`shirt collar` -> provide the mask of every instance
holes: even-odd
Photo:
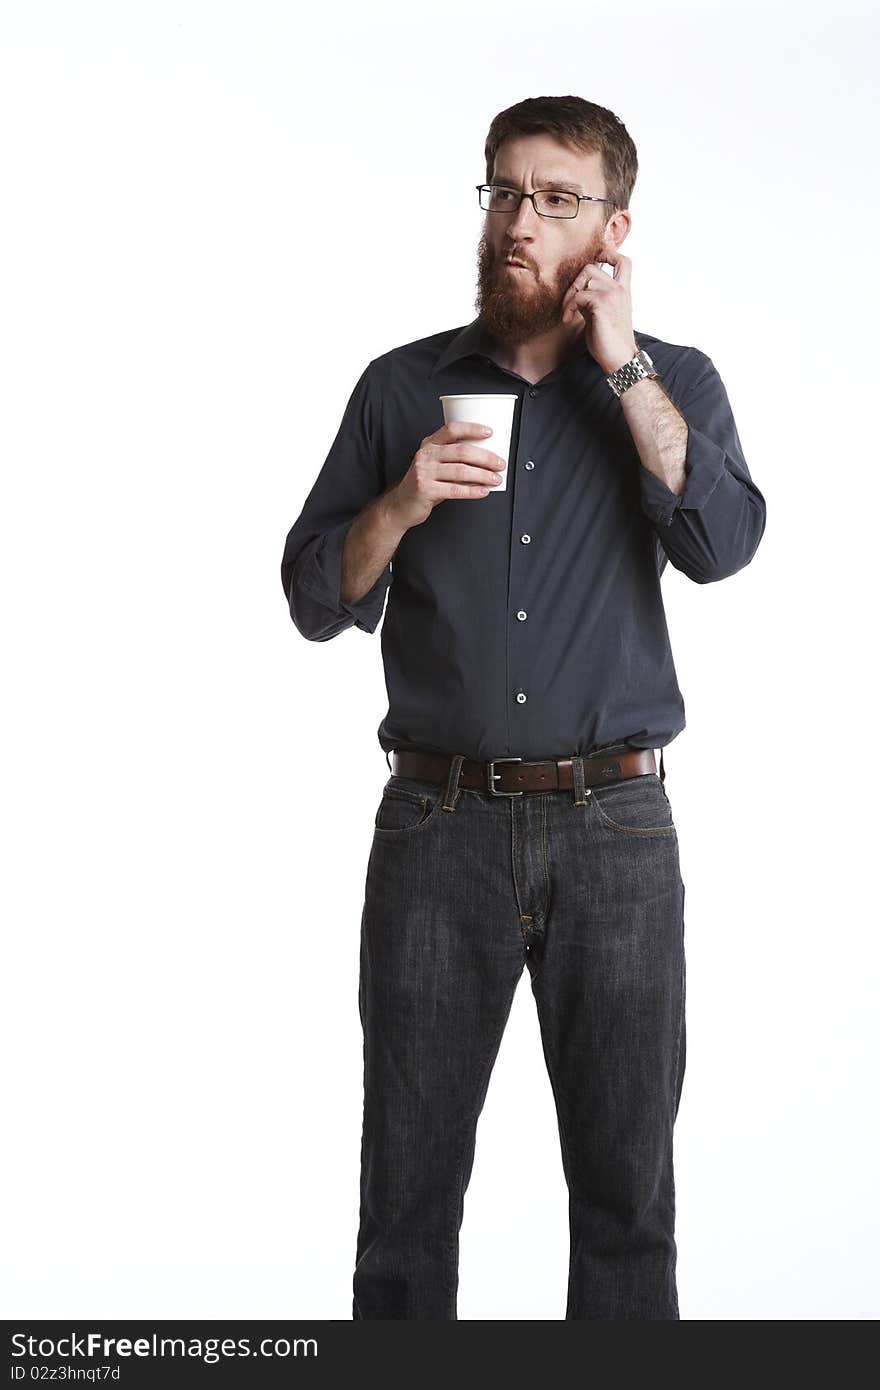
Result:
[[[499,366],[499,344],[484,326],[479,316],[455,334],[440,355],[428,374],[429,378],[461,359],[471,355],[486,355]],[[581,335],[568,357],[550,375],[562,370],[575,360],[593,362],[592,357],[587,348],[584,336]]]

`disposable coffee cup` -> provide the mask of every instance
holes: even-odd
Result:
[[[468,440],[503,458],[505,465],[498,484],[488,484],[490,490],[489,497],[494,492],[506,491],[510,450],[512,439],[514,410],[518,399],[517,395],[497,394],[462,394],[440,396],[445,422],[462,421],[491,427],[492,435]]]

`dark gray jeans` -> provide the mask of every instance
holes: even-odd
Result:
[[[473,1163],[477,1124],[517,983],[528,965],[558,1120],[563,1165],[569,1193],[570,1257],[566,1319],[678,1319],[672,1136],[685,1069],[684,887],[670,801],[658,775],[650,773],[597,787],[500,797],[478,792],[391,775],[384,787],[369,860],[361,932],[359,1005],[364,1037],[364,1099],[359,1226],[353,1287],[353,1318],[456,1320],[460,1227]]]

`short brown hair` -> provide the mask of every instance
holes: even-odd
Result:
[[[636,147],[620,118],[606,108],[576,96],[549,96],[525,99],[497,114],[491,124],[485,146],[487,183],[492,181],[498,147],[508,138],[547,133],[585,153],[600,153],[608,203],[605,204],[605,222],[617,211],[628,209],[638,170]]]

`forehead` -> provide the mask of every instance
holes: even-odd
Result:
[[[605,193],[600,152],[583,152],[549,135],[535,135],[509,138],[499,146],[495,157],[493,175],[497,180],[517,184],[531,179],[533,187],[548,187],[554,184],[568,186],[578,192]]]

